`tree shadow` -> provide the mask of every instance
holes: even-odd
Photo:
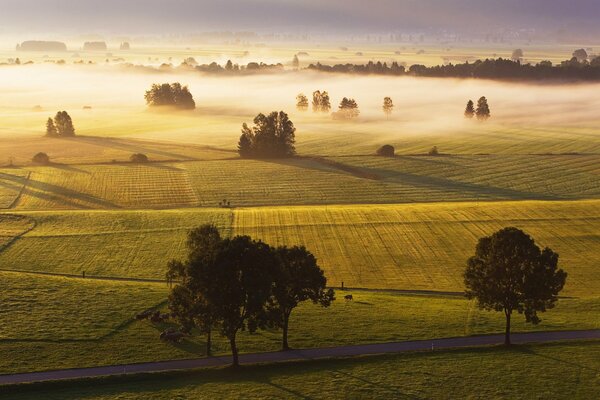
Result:
[[[122,139],[90,136],[80,136],[69,140],[77,141],[93,145],[135,153],[146,153],[158,155],[169,158],[191,161],[196,159],[196,158],[173,152],[151,147],[155,146],[161,147],[161,144],[157,142],[147,143],[140,141],[134,141],[130,139]]]
[[[567,360],[562,359],[557,357],[553,357],[548,355],[539,353],[530,347],[525,345],[526,346],[512,346],[511,348],[517,351],[528,355],[535,356],[558,362],[564,364],[583,369],[591,371],[595,373],[600,373],[600,369],[590,367],[582,364]]]
[[[66,164],[55,163],[51,163],[47,166],[66,171],[74,173],[79,173],[88,175],[92,174],[88,171],[74,167],[74,166]]]
[[[357,380],[368,385],[380,388],[392,393],[394,398],[402,399],[421,400],[426,398],[420,397],[415,395],[409,394],[403,392],[397,388],[386,384],[375,382],[359,376],[354,375],[350,373],[342,371],[338,369],[332,370],[337,373],[345,376],[351,379]]]

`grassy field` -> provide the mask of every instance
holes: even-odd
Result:
[[[557,399],[593,399],[600,390],[600,342],[581,342],[577,343],[519,346],[512,349],[492,348],[446,351],[400,355],[376,356],[351,359],[293,363],[248,368],[236,373],[226,369],[152,375],[130,378],[101,379],[82,382],[50,384],[12,389],[5,393],[2,398],[16,400],[42,396],[49,399],[143,399],[186,398],[207,399],[224,397],[234,399],[293,398],[316,399],[320,398],[343,399],[351,398],[444,399],[462,398],[475,399],[505,398],[518,399],[548,398]],[[533,368],[540,373],[531,373]]]
[[[163,278],[167,260],[185,255],[184,242],[188,230],[202,223],[211,222],[220,227],[224,234],[247,234],[272,244],[305,245],[316,255],[325,271],[331,285],[352,287],[421,290],[458,291],[463,290],[462,277],[466,259],[473,253],[478,239],[506,226],[516,226],[531,234],[540,246],[547,246],[560,253],[560,264],[569,274],[564,294],[575,296],[587,296],[597,292],[600,285],[597,268],[600,264],[599,201],[544,202],[437,203],[431,204],[275,207],[230,209],[200,209],[157,211],[100,211],[32,212],[22,214],[36,221],[37,227],[0,254],[0,263],[7,269],[79,274],[83,271],[90,275],[144,278]]]
[[[200,357],[204,355],[204,337],[195,335],[178,345],[164,344],[157,336],[168,324],[154,325],[146,321],[134,321],[133,317],[136,313],[161,304],[167,299],[168,287],[164,284],[78,279],[18,273],[0,272],[0,279],[7,287],[0,295],[0,354],[11,354],[0,358],[0,373],[5,373],[138,362],[176,358]],[[478,310],[474,303],[459,296],[440,296],[354,290],[349,292],[338,292],[338,300],[328,309],[304,303],[292,315],[290,330],[290,345],[299,348],[319,347],[495,333],[503,330],[503,315]],[[543,323],[535,327],[525,323],[523,318],[514,318],[514,331],[581,329],[600,329],[600,298],[582,299],[561,299],[556,309],[542,315]],[[281,331],[261,331],[253,335],[242,333],[239,339],[241,352],[275,351],[280,348]],[[229,354],[229,344],[223,338],[215,337],[214,350],[220,354]],[[343,300],[344,293],[352,293],[355,299],[352,303]]]

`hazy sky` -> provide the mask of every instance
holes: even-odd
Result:
[[[436,28],[476,30],[531,27],[548,30],[567,29],[591,34],[599,32],[600,0],[210,0],[0,0],[0,30],[5,34],[16,31],[25,32],[59,31],[110,32],[134,33],[197,32],[216,30],[252,30],[278,32],[291,31],[309,31],[313,29],[335,31],[379,31]]]

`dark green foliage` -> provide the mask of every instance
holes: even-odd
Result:
[[[537,324],[541,321],[537,313],[553,308],[565,283],[567,274],[563,270],[558,268],[558,255],[548,248],[541,250],[530,236],[517,228],[509,227],[501,230],[488,237],[481,238],[476,247],[475,256],[469,258],[464,276],[467,299],[477,299],[480,308],[504,313],[506,320],[505,343],[510,345],[510,328],[511,316],[514,311],[524,314],[527,322]]]
[[[488,102],[486,98],[487,97],[482,97],[478,100],[477,107],[477,108],[475,112],[477,119],[481,121],[485,121],[491,117],[491,114]]]
[[[183,86],[179,83],[168,84],[167,82],[163,84],[153,84],[150,90],[146,92],[145,99],[148,105],[152,107],[163,106],[171,106],[179,109],[188,110],[195,109],[196,104],[187,86]]]
[[[335,298],[334,291],[326,288],[327,282],[324,273],[318,265],[315,257],[303,247],[280,247],[275,250],[278,262],[274,277],[273,295],[270,307],[271,317],[268,321],[275,326],[282,328],[283,332],[282,350],[289,350],[288,337],[289,319],[292,312],[300,303],[308,300],[327,308]]]
[[[48,155],[45,153],[41,152],[34,155],[34,157],[32,159],[33,162],[37,164],[46,165],[50,163],[50,159]]]
[[[46,125],[46,136],[50,137],[54,137],[58,136],[58,132],[52,118],[48,118]]]
[[[261,113],[256,116],[254,120],[254,127],[250,128],[244,123],[242,127],[242,133],[238,145],[238,151],[241,157],[248,158],[281,158],[290,157],[295,154],[295,128],[293,123],[285,112],[281,111],[271,113],[267,116]]]
[[[475,112],[474,103],[472,100],[469,100],[466,107],[464,114],[465,118],[467,118],[471,119],[475,116]]]
[[[146,154],[140,153],[135,153],[130,156],[130,161],[133,163],[147,163],[149,160]]]
[[[378,156],[389,157],[394,157],[395,153],[395,149],[393,146],[389,145],[384,145],[377,149],[376,153]]]
[[[322,92],[318,90],[313,93],[312,107],[314,112],[329,112],[331,108],[330,99],[327,91]]]

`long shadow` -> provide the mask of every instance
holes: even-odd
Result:
[[[384,389],[390,392],[394,393],[394,398],[399,398],[395,396],[401,396],[400,398],[415,400],[420,400],[424,398],[402,392],[398,388],[388,385],[371,381],[367,379],[336,369],[335,372],[348,377],[355,380],[365,383],[369,385]]]
[[[121,139],[87,136],[85,137],[79,137],[68,140],[78,141],[98,146],[120,150],[136,153],[146,153],[160,155],[165,157],[186,160],[194,160],[195,158],[188,156],[151,147],[145,146],[138,142],[134,143],[131,141],[125,141]],[[156,142],[157,147],[161,145]]]
[[[34,180],[30,178],[27,180],[23,178],[20,179],[14,176],[3,174],[3,179],[22,185],[27,184],[27,187],[24,189],[23,194],[49,201],[58,201],[66,204],[72,207],[88,209],[93,207],[91,207],[73,202],[67,199],[75,199],[86,203],[90,203],[94,206],[98,206],[106,208],[122,208],[115,204],[97,197],[79,192],[60,186],[44,182]]]
[[[527,346],[513,346],[515,350],[525,354],[539,357],[558,362],[564,364],[583,369],[591,371],[596,373],[600,373],[600,369],[592,368],[585,365],[566,360],[554,357],[539,353]]]
[[[62,170],[75,173],[80,173],[88,175],[92,174],[88,171],[77,168],[70,165],[64,164],[52,163],[47,166]]]

